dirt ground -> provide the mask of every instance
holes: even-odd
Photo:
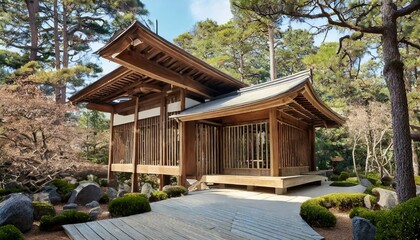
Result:
[[[324,237],[325,237],[326,240],[338,240],[336,239],[345,240],[351,240],[353,239],[352,228],[352,222],[350,218],[349,219],[349,214],[345,212],[341,212],[336,210],[330,209],[330,210],[335,216],[337,220],[337,224],[336,224],[335,228],[330,229],[320,228],[314,228],[314,230]]]

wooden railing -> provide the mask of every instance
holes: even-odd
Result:
[[[139,142],[138,140],[139,146],[139,159],[138,163],[144,165],[159,165],[160,163],[160,115],[155,117],[148,118],[139,120]]]
[[[161,146],[164,148],[165,154],[164,160],[163,163],[164,166],[178,166],[179,164],[180,149],[179,126],[178,122],[174,119],[169,117],[177,114],[180,112],[170,112],[172,113],[168,113],[168,117],[166,122],[165,120],[165,132],[166,146]]]
[[[309,162],[310,158],[309,153],[309,148],[310,144],[309,141],[309,135],[307,130],[303,129],[287,124],[278,121],[279,127],[279,133],[280,139],[279,143],[282,150],[280,154],[280,167],[283,168],[294,167],[309,166]]]
[[[132,163],[132,147],[134,132],[133,133],[134,123],[128,123],[123,125],[115,126],[113,128],[113,145],[112,150],[113,152],[112,157],[113,155],[112,163],[119,164],[127,164]]]

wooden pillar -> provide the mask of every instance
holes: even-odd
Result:
[[[166,91],[165,89],[162,93],[161,97],[160,110],[160,166],[161,166],[165,165],[166,153],[167,146],[166,145],[166,128],[167,114],[166,95]],[[166,176],[162,174],[159,175],[160,179],[160,187],[159,185],[160,191],[169,181],[169,177]]]
[[[132,185],[131,188],[132,192],[138,192],[139,189],[138,184],[138,176],[137,169],[139,153],[138,150],[139,127],[138,125],[139,123],[138,119],[139,105],[139,97],[135,96],[136,104],[135,102],[134,121],[134,127],[133,142],[132,151],[133,151],[132,155],[133,157],[132,162],[133,168],[132,173],[132,177],[131,181]]]
[[[187,159],[187,145],[186,130],[186,126],[187,126],[186,122],[179,122],[179,139],[180,143],[179,148],[180,146],[179,157],[179,168],[180,172],[179,179],[179,184],[188,188],[186,179]],[[180,109],[181,111],[185,110],[186,99],[185,98],[185,90],[181,88],[180,95]]]
[[[316,137],[315,132],[315,128],[314,126],[310,126],[308,127],[309,135],[309,163],[310,171],[315,171],[316,169],[315,152],[315,139]]]
[[[113,144],[114,134],[113,130],[114,120],[114,112],[111,112],[110,115],[110,128],[109,147],[109,152],[108,167],[107,178],[108,176],[108,181],[115,178],[115,176],[112,171],[113,157]]]
[[[269,116],[270,144],[270,176],[279,176],[279,133],[277,117],[277,109],[272,107],[269,111]]]

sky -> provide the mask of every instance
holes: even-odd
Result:
[[[192,30],[195,23],[202,20],[210,19],[214,20],[219,24],[223,24],[229,21],[233,16],[230,10],[230,0],[142,0],[149,13],[148,19],[154,22],[158,19],[158,34],[162,37],[171,42],[179,35],[185,32]],[[101,59],[103,70],[104,68],[103,76],[119,66],[108,60]],[[333,31],[328,34],[326,41],[338,41],[338,33]],[[317,36],[315,39],[315,45],[319,45],[325,36]],[[295,24],[294,28],[305,28],[305,26]]]

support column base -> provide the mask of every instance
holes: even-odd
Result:
[[[287,193],[287,188],[275,188],[275,194],[280,195],[282,195]]]

